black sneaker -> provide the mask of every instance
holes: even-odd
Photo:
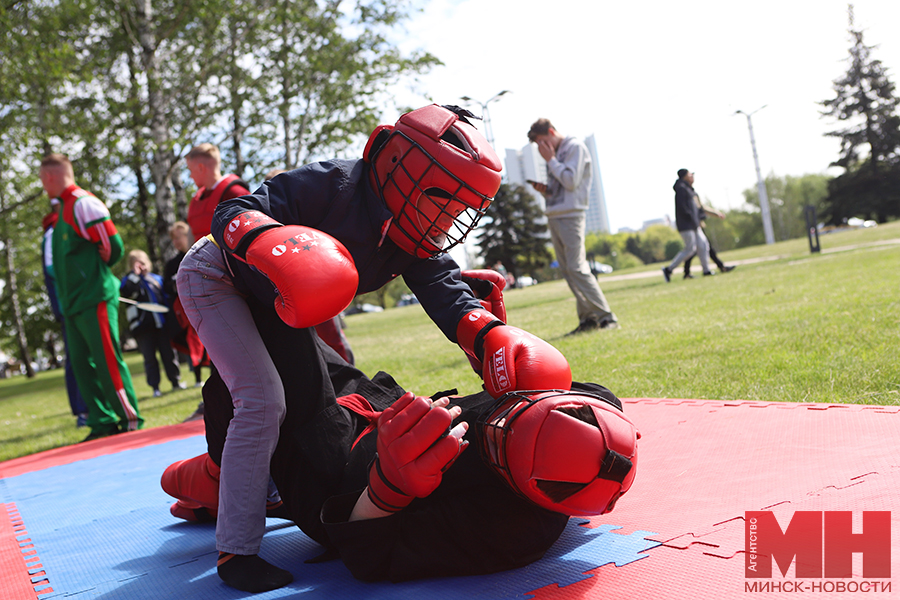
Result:
[[[587,319],[581,322],[578,327],[566,334],[566,336],[570,336],[579,334],[595,330],[601,328],[601,323],[595,320],[591,319]]]
[[[721,273],[727,273],[735,269],[735,265],[731,265],[729,266],[723,266],[720,270]]]
[[[692,279],[695,277],[689,273],[685,273],[684,275],[684,279]]]
[[[703,271],[703,276],[713,276],[717,273],[710,271],[705,271],[704,273]]]
[[[109,424],[105,425],[101,425],[91,429],[91,433],[81,441],[85,442],[118,434],[120,431],[116,424]]]
[[[202,420],[204,417],[204,403],[201,401],[198,405],[197,409],[186,419],[182,422],[188,422],[198,420]]]
[[[620,326],[617,321],[612,319],[606,319],[601,321],[599,327],[601,329],[611,330],[616,329]]]
[[[668,267],[663,267],[662,270],[664,276],[667,283],[671,281],[672,270]]]

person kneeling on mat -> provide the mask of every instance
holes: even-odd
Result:
[[[284,444],[288,428],[287,389],[295,389],[296,416],[317,408],[337,412],[332,385],[304,367],[320,364],[324,350],[312,342],[274,349],[263,341],[269,330],[305,331],[310,340],[316,338],[310,327],[338,315],[357,294],[375,291],[400,274],[445,337],[464,348],[493,398],[515,389],[567,388],[572,375],[564,358],[548,343],[495,317],[472,295],[448,249],[463,242],[482,217],[499,188],[501,164],[493,149],[469,121],[473,114],[456,106],[430,105],[402,115],[395,125],[381,125],[372,132],[361,160],[327,160],[274,176],[252,194],[220,202],[214,213],[210,237],[199,240],[186,255],[178,271],[177,285],[184,310],[216,367],[234,414],[214,463],[220,467],[216,533],[217,575],[228,585],[244,591],[262,592],[289,584],[292,574],[267,562],[258,555],[264,533],[270,469],[282,498],[289,481],[275,477],[274,455]],[[328,438],[315,443],[319,432],[306,433],[291,456],[301,456],[311,445],[328,458],[336,451],[339,457],[350,450]],[[379,406],[379,411],[404,395],[401,391]],[[310,502],[324,503],[325,498],[305,494]],[[320,486],[333,496],[330,480]],[[353,426],[350,417],[342,417],[346,429]],[[296,519],[296,508],[285,502]]]

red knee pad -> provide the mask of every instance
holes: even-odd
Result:
[[[180,500],[195,503],[212,511],[217,511],[218,507],[219,475],[220,469],[211,459],[207,453],[174,463],[168,467],[161,477],[161,486],[166,493]]]

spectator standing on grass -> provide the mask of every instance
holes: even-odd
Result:
[[[675,193],[675,206],[676,226],[684,242],[684,247],[674,258],[670,264],[662,269],[666,282],[670,282],[672,273],[680,263],[697,252],[703,269],[703,275],[715,275],[709,268],[709,245],[700,225],[699,206],[697,195],[692,186],[694,179],[694,174],[686,169],[679,169],[678,174],[678,179],[673,186]]]
[[[60,198],[62,209],[52,237],[53,266],[60,308],[66,320],[69,348],[77,383],[88,408],[88,425],[91,430],[85,441],[141,428],[143,424],[129,371],[124,361],[119,343],[118,312],[119,281],[109,268],[122,257],[123,244],[105,204],[93,195],[76,185],[72,164],[64,154],[50,154],[42,159],[39,174],[43,187],[50,198]]]
[[[547,217],[552,241],[559,267],[575,298],[579,325],[569,335],[600,329],[612,329],[619,325],[586,260],[585,241],[585,215],[588,207],[592,176],[591,160],[589,152],[583,142],[571,136],[565,138],[556,130],[548,119],[538,119],[531,127],[528,133],[528,140],[537,144],[539,152],[547,163],[549,183],[530,182],[533,187],[544,196],[546,203],[545,213]]]
[[[168,300],[168,305],[172,311],[168,325],[172,333],[172,342],[176,349],[188,355],[195,378],[195,387],[200,387],[202,383],[202,366],[211,367],[205,348],[191,325],[185,314],[179,298],[175,279],[178,269],[186,253],[190,248],[193,242],[190,235],[190,229],[186,222],[178,221],[171,226],[169,233],[173,245],[177,251],[176,255],[166,263],[163,275],[163,290]],[[202,400],[197,410],[190,420],[202,417]]]
[[[52,240],[53,232],[58,220],[60,203],[57,198],[51,198],[50,203],[51,211],[43,217],[42,259],[45,284],[52,311],[55,319],[60,325],[64,343],[65,363],[65,384],[72,414],[76,416],[76,427],[82,427],[87,425],[88,409],[78,388],[69,354],[66,332],[65,320],[59,305],[56,290],[55,275],[53,271]]]
[[[168,313],[151,312],[129,305],[126,310],[130,330],[136,341],[143,358],[147,383],[152,388],[154,397],[160,396],[161,392],[159,388],[161,377],[157,356],[158,352],[173,390],[183,389],[187,386],[181,381],[179,360],[170,342],[170,330],[167,326]],[[163,288],[163,278],[151,271],[151,262],[145,251],[137,249],[131,251],[128,256],[129,273],[122,279],[120,286],[120,296],[143,303],[168,305]]]

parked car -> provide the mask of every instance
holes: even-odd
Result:
[[[419,304],[417,297],[413,294],[403,294],[396,304],[397,307],[410,305]]]
[[[382,307],[369,303],[364,303],[360,304],[357,304],[347,308],[344,312],[345,315],[350,315],[354,314],[363,313],[384,312]]]

